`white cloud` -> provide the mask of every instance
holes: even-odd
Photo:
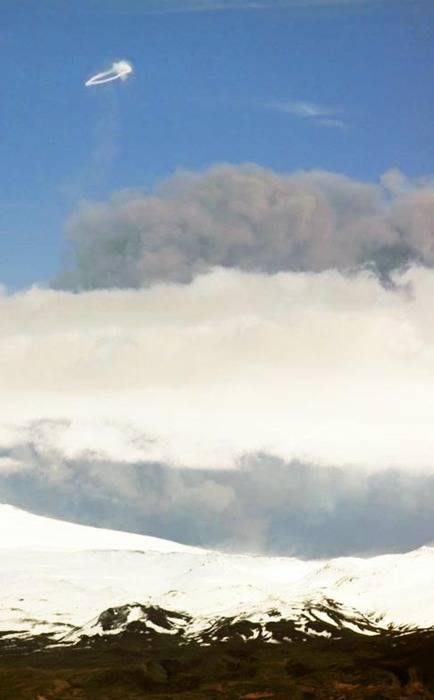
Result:
[[[296,100],[290,101],[274,101],[267,104],[268,109],[304,119],[313,125],[331,128],[344,129],[347,127],[345,120],[338,118],[340,111],[312,102]]]
[[[264,10],[292,8],[310,9],[323,8],[336,6],[349,7],[383,4],[388,0],[131,0],[126,4],[121,3],[117,0],[92,0],[91,8],[95,11],[117,14],[127,14],[131,15],[151,13],[160,14],[171,13],[200,12],[231,10]]]
[[[318,125],[329,128],[336,128],[341,130],[345,130],[347,128],[347,124],[343,120],[334,118],[319,119],[314,123]]]
[[[380,470],[394,465],[410,470],[433,469],[434,439],[432,420],[434,405],[434,332],[428,300],[434,297],[434,271],[415,267],[396,278],[397,290],[386,289],[366,272],[348,278],[336,272],[261,274],[219,269],[198,277],[189,285],[158,285],[142,290],[98,291],[78,294],[38,289],[0,299],[0,413],[4,430],[26,430],[27,421],[46,419],[67,421],[40,434],[38,438],[65,454],[76,457],[86,451],[131,461],[141,458],[188,466],[233,467],[244,453],[266,451],[287,460],[298,458],[321,464],[358,465]]]
[[[333,114],[334,112],[327,108],[313,102],[299,101],[275,101],[268,104],[269,108],[289,114],[305,118],[321,117],[325,117]]]

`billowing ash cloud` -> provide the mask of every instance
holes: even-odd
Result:
[[[218,165],[199,175],[187,172],[178,173],[152,193],[133,191],[118,192],[107,202],[84,202],[71,218],[67,228],[71,249],[71,268],[56,281],[57,286],[74,289],[120,288],[148,286],[156,282],[189,282],[198,274],[216,266],[256,272],[347,270],[369,265],[384,276],[411,260],[431,266],[434,262],[434,186],[430,182],[410,183],[397,170],[386,173],[380,184],[368,184],[327,172],[317,171],[283,175],[252,165],[237,166]]]
[[[288,463],[268,455],[245,455],[237,470],[217,470],[183,469],[154,462],[128,463],[104,460],[88,453],[79,460],[69,459],[55,449],[30,439],[3,450],[3,456],[16,464],[15,468],[0,474],[0,499],[39,513],[112,528],[129,530],[208,547],[216,547],[234,551],[261,552],[309,557],[321,557],[409,550],[434,540],[434,475],[413,475],[391,470],[376,473],[297,462]]]

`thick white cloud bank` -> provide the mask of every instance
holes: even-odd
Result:
[[[434,471],[434,327],[431,301],[434,297],[434,271],[415,267],[395,276],[396,288],[386,288],[367,272],[348,277],[334,271],[313,274],[286,272],[270,275],[219,269],[197,276],[192,283],[159,285],[140,290],[93,291],[77,294],[36,288],[14,296],[0,296],[0,448],[26,440],[30,431],[35,442],[74,459],[84,454],[126,461],[155,460],[181,467],[234,468],[245,453],[264,452],[288,460],[298,459],[321,465],[357,466],[374,470],[393,468]],[[0,459],[0,471],[7,474],[25,467],[25,461],[9,455]]]

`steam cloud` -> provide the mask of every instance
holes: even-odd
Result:
[[[109,202],[85,202],[71,218],[67,230],[71,248],[71,268],[57,279],[56,286],[78,290],[118,287],[141,287],[164,281],[188,283],[197,275],[215,266],[271,274],[281,271],[322,271],[330,269],[345,271],[370,265],[386,280],[391,271],[411,261],[418,261],[430,267],[434,262],[434,187],[431,181],[412,183],[396,170],[386,173],[379,184],[368,184],[327,172],[301,172],[285,176],[253,165],[237,166],[219,165],[199,175],[186,172],[176,174],[153,193],[125,191],[115,194]]]
[[[113,63],[110,69],[99,73],[93,76],[85,82],[85,86],[88,87],[96,86],[120,79],[124,81],[134,71],[132,66],[128,61],[122,60]]]

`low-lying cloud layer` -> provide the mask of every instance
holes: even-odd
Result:
[[[238,166],[218,165],[199,175],[187,172],[178,173],[153,192],[127,191],[116,193],[109,202],[84,202],[71,218],[67,228],[71,249],[70,268],[55,281],[57,286],[79,290],[149,286],[156,282],[190,282],[196,275],[216,266],[270,274],[282,271],[321,271],[331,269],[345,271],[370,265],[384,278],[393,270],[412,260],[430,266],[434,265],[434,186],[431,181],[411,183],[398,171],[388,171],[379,184],[368,184],[327,172],[300,172],[285,176],[253,165]]]
[[[34,511],[90,524],[139,532],[198,545],[237,551],[319,557],[410,550],[433,540],[434,502],[434,475],[413,475],[400,471],[389,471],[371,474],[360,469],[352,470],[296,462],[288,463],[268,455],[250,455],[241,460],[238,470],[199,470],[183,469],[154,462],[130,463],[103,460],[89,454],[77,460],[69,459],[55,449],[42,445],[37,436],[45,427],[40,424],[29,429],[29,441],[16,444],[3,451],[17,465],[15,470],[0,474],[0,499]]]

